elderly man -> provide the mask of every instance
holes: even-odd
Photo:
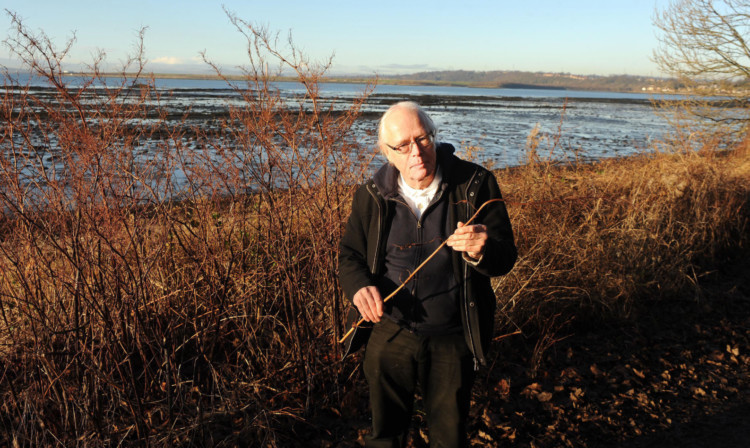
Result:
[[[495,301],[489,278],[507,273],[515,262],[517,255],[507,211],[502,201],[490,203],[470,225],[463,225],[485,201],[502,198],[493,174],[475,164],[456,158],[452,145],[436,142],[437,130],[431,119],[415,102],[401,102],[390,107],[381,118],[379,130],[379,147],[389,162],[355,193],[352,209],[340,247],[339,264],[341,286],[365,320],[375,323],[365,354],[364,370],[370,389],[373,431],[367,442],[368,447],[403,447],[408,430],[416,388],[420,387],[429,430],[430,445],[434,447],[456,447],[466,445],[466,428],[474,371],[486,361],[486,352],[493,333]],[[397,295],[384,303],[383,299],[394,290],[447,238],[448,242]]]

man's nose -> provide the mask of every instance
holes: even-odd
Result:
[[[422,156],[424,152],[427,148],[423,148],[413,140],[409,142],[409,153],[410,157],[411,155]]]

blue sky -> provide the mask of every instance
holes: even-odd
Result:
[[[515,70],[607,75],[618,74],[660,76],[650,59],[656,44],[656,28],[651,24],[655,11],[665,7],[669,0],[494,0],[432,1],[384,0],[373,2],[319,0],[315,1],[253,0],[114,1],[100,0],[4,0],[2,8],[16,12],[32,31],[44,30],[59,46],[76,31],[76,42],[67,60],[71,65],[90,61],[99,48],[107,54],[107,61],[117,64],[132,52],[139,28],[146,27],[145,46],[148,69],[155,72],[209,72],[200,58],[201,50],[214,62],[229,69],[247,63],[245,39],[231,24],[222,6],[246,21],[280,32],[283,42],[290,31],[297,46],[314,62],[334,56],[331,74],[390,74],[434,70]],[[11,32],[10,17],[3,9],[0,19],[3,39]],[[7,47],[0,48],[0,65],[12,65]]]

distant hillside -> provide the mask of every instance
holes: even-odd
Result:
[[[502,88],[551,88],[571,90],[588,90],[632,92],[667,87],[668,81],[658,78],[625,75],[607,76],[585,75],[575,75],[567,73],[553,73],[510,71],[473,71],[457,70],[453,71],[421,72],[408,75],[386,76],[380,77],[380,83],[405,83],[466,86],[475,87]]]
[[[423,72],[401,75],[383,75],[378,77],[377,84],[426,85],[457,86],[495,88],[584,90],[601,91],[634,92],[651,91],[674,92],[680,90],[681,85],[674,80],[650,77],[623,75],[604,76],[592,75],[577,75],[565,73],[507,71],[476,71],[457,70],[453,71],[441,71]],[[374,80],[372,76],[327,76],[325,82],[345,82],[362,83]],[[152,74],[157,78],[220,79],[214,74]],[[279,81],[294,81],[297,77],[289,76],[282,76],[272,78]],[[70,76],[91,76],[91,73],[81,72],[64,73]],[[244,79],[243,75],[226,75],[227,80]],[[99,76],[123,76],[119,73],[100,73]]]

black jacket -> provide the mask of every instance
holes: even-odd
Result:
[[[467,343],[479,363],[486,364],[486,352],[493,335],[496,300],[489,278],[505,274],[512,268],[517,257],[510,221],[503,202],[495,202],[485,207],[472,224],[485,224],[489,238],[481,261],[475,266],[467,263],[459,252],[453,252],[453,270],[461,292],[460,306],[462,326]],[[393,202],[386,200],[374,181],[370,180],[359,188],[354,195],[352,210],[340,245],[339,258],[339,279],[345,294],[351,299],[358,290],[367,286],[377,285],[384,266],[385,243],[393,210]],[[483,203],[491,199],[501,199],[501,193],[492,173],[475,164],[458,159],[454,154],[453,145],[441,144],[436,148],[437,160],[443,171],[443,181],[448,184],[447,192],[449,228],[456,229],[458,221],[466,222]],[[396,171],[393,167],[384,168]]]
[[[373,177],[376,188],[385,200],[389,211],[386,228],[385,265],[381,270],[376,285],[383,296],[388,298],[406,279],[411,277],[408,284],[386,302],[383,309],[385,317],[390,318],[404,328],[422,335],[436,335],[460,332],[462,328],[460,316],[461,287],[453,273],[453,249],[442,243],[456,230],[449,225],[448,183],[441,181],[430,203],[418,217],[400,193],[396,178],[400,175],[394,167],[385,164]],[[429,261],[416,273],[414,267],[422,265],[429,256]]]

